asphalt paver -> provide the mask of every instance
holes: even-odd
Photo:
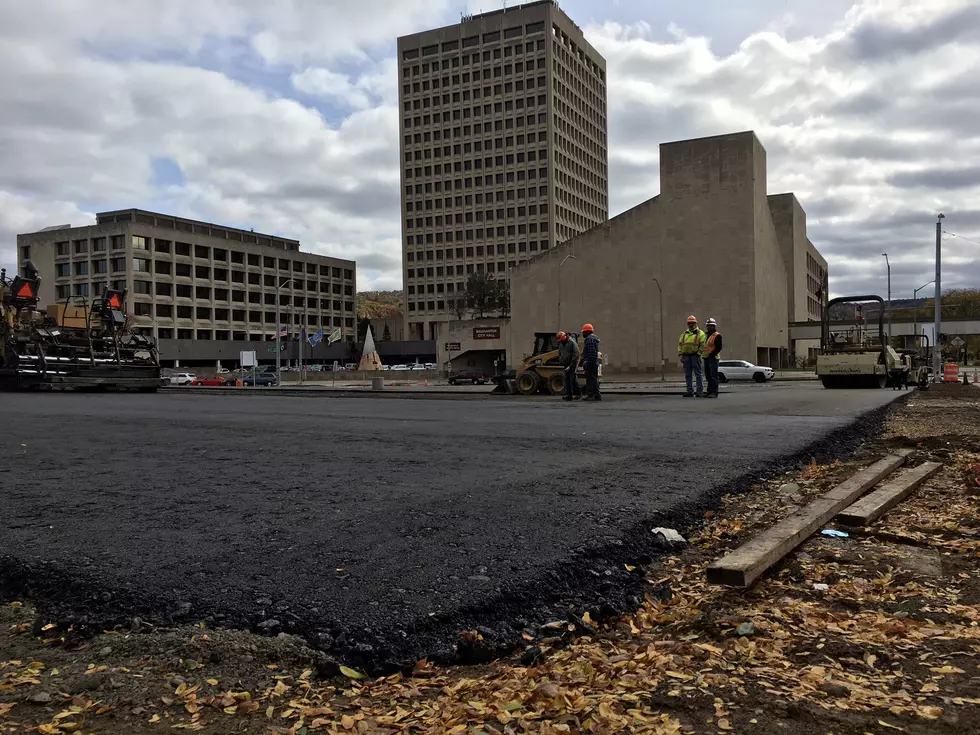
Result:
[[[476,626],[486,640],[509,641],[532,620],[563,615],[570,605],[598,604],[600,615],[630,605],[643,580],[630,580],[623,563],[655,551],[648,528],[659,525],[682,527],[728,492],[817,452],[842,453],[900,393],[889,391],[828,391],[812,384],[740,386],[713,400],[662,396],[610,398],[599,404],[513,397],[471,397],[463,400],[182,394],[4,394],[5,429],[0,439],[0,592],[29,595],[61,623],[103,627],[137,614],[150,621],[191,620],[304,635],[311,643],[371,670],[426,656],[459,661],[453,633]]]

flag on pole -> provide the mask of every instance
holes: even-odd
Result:
[[[331,344],[342,339],[342,330],[338,327],[335,331],[331,333],[327,340],[328,344]]]
[[[320,328],[307,340],[312,348],[321,341],[322,341],[324,337],[322,328]]]
[[[286,327],[280,327],[279,333],[278,336],[280,337],[284,337],[288,336],[288,328]]]

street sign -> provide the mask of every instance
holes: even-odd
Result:
[[[240,366],[244,368],[247,367],[253,367],[257,365],[256,355],[255,351],[240,351]]]
[[[457,352],[461,350],[461,344],[458,342],[446,342],[445,345],[445,351],[450,352],[456,351]]]
[[[964,346],[965,342],[958,336],[951,341],[951,345],[958,348]]]

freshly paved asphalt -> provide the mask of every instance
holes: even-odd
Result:
[[[653,525],[671,525],[747,476],[763,472],[897,397],[893,391],[828,391],[811,383],[738,386],[716,400],[671,397],[617,398],[598,404],[566,404],[551,398],[475,397],[460,399],[108,394],[4,394],[5,427],[0,438],[0,587],[27,589],[62,612],[120,614],[210,616],[234,625],[266,623],[266,631],[295,630],[346,657],[385,660],[424,653],[456,626],[509,618],[519,628],[533,605],[558,608],[613,565],[623,574],[615,548],[628,555],[644,548],[636,539]]]

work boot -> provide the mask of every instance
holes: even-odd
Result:
[[[695,397],[703,397],[704,395],[703,391],[698,391],[695,393]]]
[[[694,397],[694,394],[691,392],[685,392],[683,395],[683,397]]]
[[[566,395],[562,397],[563,402],[564,401],[571,401],[573,400],[573,396],[570,395]]]
[[[601,394],[595,394],[593,398],[593,400],[597,401],[601,401],[603,399],[602,398]]]
[[[575,394],[574,397],[575,400],[582,400],[583,397],[582,394]]]

